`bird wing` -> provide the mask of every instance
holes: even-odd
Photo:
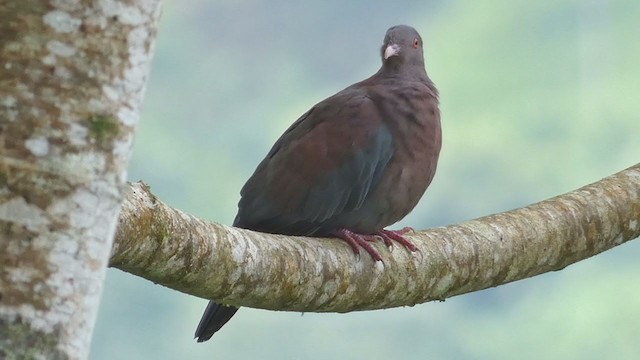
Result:
[[[326,222],[339,214],[359,208],[377,183],[393,153],[392,135],[382,120],[379,110],[373,101],[360,91],[347,89],[318,104],[302,116],[282,135],[242,189],[239,210],[234,225],[259,231],[297,235],[312,235]]]

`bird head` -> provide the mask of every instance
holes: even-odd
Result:
[[[402,66],[420,66],[424,69],[423,48],[423,44],[422,39],[418,32],[412,27],[405,25],[397,25],[389,29],[386,33],[381,51],[383,66],[389,66],[395,68]]]

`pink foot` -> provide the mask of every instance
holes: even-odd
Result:
[[[376,261],[382,261],[382,258],[378,252],[370,243],[376,241],[379,236],[381,238],[387,247],[393,247],[393,240],[399,243],[412,252],[417,250],[414,244],[413,244],[402,235],[414,229],[406,227],[400,230],[382,230],[373,234],[359,234],[346,229],[339,229],[334,234],[335,236],[344,240],[350,245],[356,255],[360,255],[360,248],[362,248]]]
[[[333,234],[337,237],[347,242],[352,248],[354,253],[359,256],[360,252],[360,248],[362,248],[369,253],[372,258],[376,261],[382,261],[382,258],[378,252],[372,246],[369,242],[375,240],[375,235],[365,235],[356,233],[346,229],[339,229]]]
[[[393,240],[399,243],[409,250],[413,252],[418,250],[416,246],[403,236],[406,232],[414,231],[414,229],[410,227],[406,227],[399,230],[384,230],[384,229],[377,233],[378,236],[380,236],[387,247],[393,247]]]

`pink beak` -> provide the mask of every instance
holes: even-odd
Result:
[[[384,58],[385,60],[392,56],[394,56],[398,55],[400,51],[400,47],[399,46],[395,44],[390,44],[392,45],[387,46],[384,52]]]

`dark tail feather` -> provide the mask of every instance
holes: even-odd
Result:
[[[220,304],[210,301],[196,329],[195,336],[198,342],[203,342],[209,340],[213,335],[215,333],[231,319],[238,309],[237,307],[229,306]]]

